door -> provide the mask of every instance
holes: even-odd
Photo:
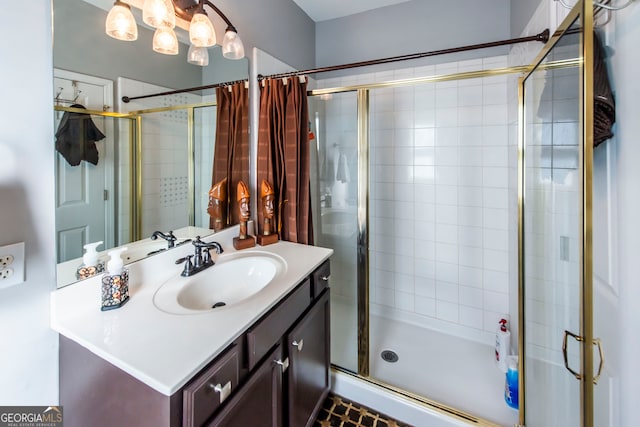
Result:
[[[84,244],[103,240],[104,244],[99,250],[111,247],[115,245],[114,214],[114,178],[113,119],[105,117],[91,116],[91,120],[106,137],[95,143],[98,151],[98,160],[96,165],[82,160],[79,165],[72,166],[59,151],[56,155],[56,235],[58,247],[58,262],[62,262],[82,256]],[[112,81],[105,80],[55,69],[54,86],[56,105],[67,107],[75,104],[79,104],[90,110],[103,111],[104,107],[112,105]],[[57,130],[65,113],[60,111],[55,111],[55,127]]]
[[[290,366],[288,373],[288,427],[304,427],[312,424],[329,390],[329,363],[330,348],[329,325],[330,308],[329,301],[329,290],[326,290],[306,315],[286,337],[288,347]]]
[[[362,275],[361,267],[366,264],[359,262],[359,256],[363,253],[358,226],[358,203],[362,189],[366,192],[367,183],[359,175],[359,166],[362,161],[359,157],[358,116],[362,112],[359,103],[360,96],[352,92],[313,96],[309,98],[309,114],[313,119],[312,128],[315,137],[312,141],[311,169],[314,229],[315,243],[319,246],[333,249],[331,279],[332,289],[331,300],[331,363],[348,371],[359,372],[359,360],[368,360],[367,356],[359,357],[358,337],[364,330],[359,326],[358,309],[358,283]]]
[[[282,379],[288,365],[288,359],[283,359],[281,345],[277,345],[258,368],[252,373],[250,380],[238,390],[233,398],[226,403],[219,414],[214,417],[207,425],[211,427],[226,427],[251,426],[278,427],[282,426]]]
[[[521,140],[519,166],[519,239],[521,353],[520,378],[520,424],[529,427],[564,426],[594,426],[594,383],[598,376],[598,341],[593,338],[593,288],[592,197],[593,151],[593,75],[592,43],[593,7],[592,1],[579,1],[534,62],[531,72],[521,79]]]

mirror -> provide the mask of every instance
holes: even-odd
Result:
[[[80,280],[75,271],[82,263],[83,245],[102,240],[98,250],[101,258],[113,247],[127,245],[126,262],[132,262],[169,248],[170,244],[162,238],[151,240],[153,231],[174,232],[176,245],[198,235],[203,236],[211,233],[207,211],[208,193],[211,183],[217,112],[214,90],[184,93],[136,100],[126,104],[121,101],[122,96],[136,96],[232,81],[248,79],[248,59],[230,60],[222,57],[220,46],[209,48],[209,66],[201,67],[187,63],[188,35],[176,27],[180,43],[180,53],[174,56],[158,54],[151,49],[154,30],[144,27],[139,9],[131,8],[138,24],[138,40],[131,42],[118,41],[104,34],[104,22],[113,1],[91,0],[53,0],[54,20],[54,125],[57,132],[62,131],[61,123],[75,113],[97,128],[104,138],[89,143],[97,152],[97,159],[83,159],[76,165],[72,155],[59,148],[56,158],[56,224],[58,255],[58,287]],[[140,180],[140,192],[132,187],[136,177]],[[96,114],[82,114],[79,105]],[[134,141],[139,141],[138,151],[134,152]],[[136,206],[140,212],[131,212]]]

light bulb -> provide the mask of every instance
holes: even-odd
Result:
[[[177,55],[179,50],[178,41],[175,32],[170,28],[166,26],[156,28],[153,39],[153,50],[159,53],[170,55]]]
[[[106,20],[105,29],[107,34],[116,39],[126,41],[132,41],[137,39],[138,35],[137,26],[129,5],[121,1],[117,0],[109,12]]]
[[[203,47],[198,47],[191,44],[188,51],[188,62],[195,65],[203,66],[207,66],[209,62],[209,57],[207,48]]]
[[[244,47],[242,42],[240,38],[236,32],[232,30],[228,29],[225,33],[222,45],[222,52],[224,57],[228,59],[233,59],[235,60],[244,58]]]
[[[209,47],[216,44],[216,37],[214,28],[210,20],[204,12],[198,12],[194,14],[190,24],[189,33],[190,40],[193,45],[197,47]]]
[[[172,1],[170,0],[145,0],[143,8],[143,22],[155,28],[163,26],[167,26],[171,28],[175,28],[175,13]]]

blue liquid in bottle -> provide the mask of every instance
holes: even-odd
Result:
[[[517,356],[509,356],[507,360],[508,365],[508,369],[505,375],[505,393],[504,397],[506,402],[511,408],[518,409],[519,405],[518,380],[518,361]]]

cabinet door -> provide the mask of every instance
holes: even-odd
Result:
[[[249,380],[240,388],[232,399],[227,402],[220,413],[209,422],[208,426],[225,427],[282,427],[282,384],[283,374],[289,361],[283,361],[282,345],[278,345],[252,374]]]
[[[330,352],[329,329],[329,289],[327,289],[303,318],[286,337],[290,362],[288,373],[288,427],[302,427],[312,425],[317,414],[328,392],[330,379],[329,374]]]

